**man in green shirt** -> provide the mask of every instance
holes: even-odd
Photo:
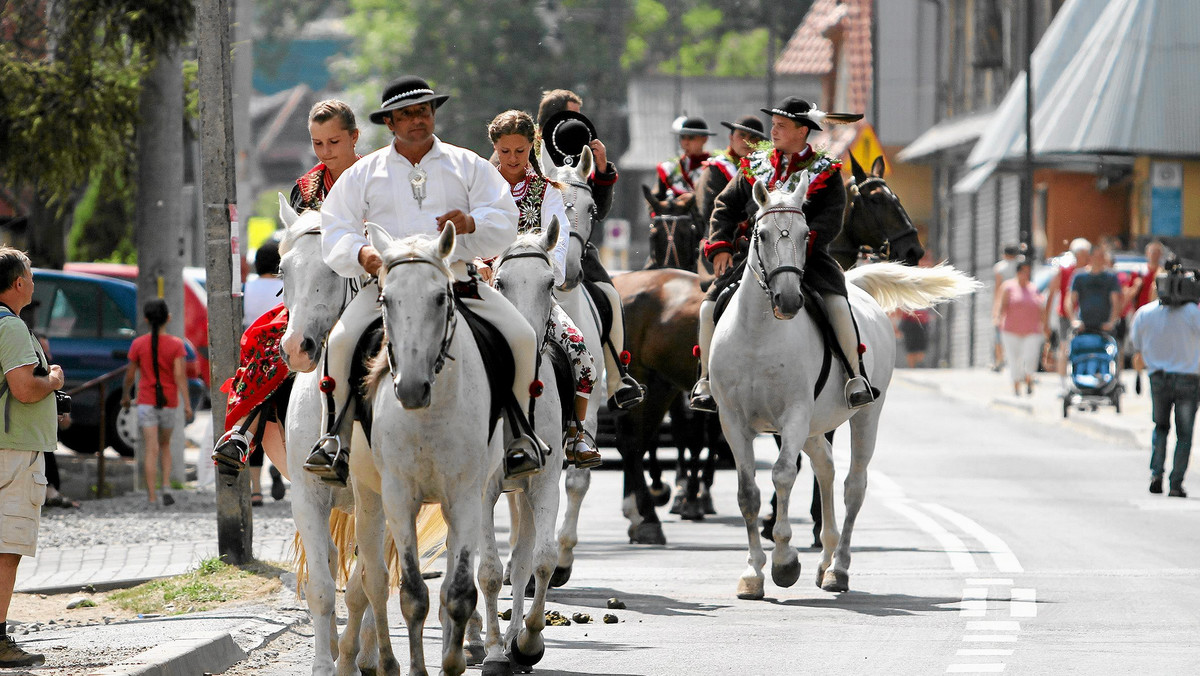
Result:
[[[45,502],[46,485],[44,452],[54,452],[56,445],[57,409],[54,391],[63,387],[64,377],[60,366],[49,364],[37,341],[18,315],[32,300],[34,285],[30,260],[23,252],[0,245],[0,369],[4,374],[4,381],[0,383],[0,540],[0,669],[44,664],[44,655],[25,652],[6,632],[7,614],[15,583],[16,572],[21,556],[33,556],[36,550],[41,505]]]

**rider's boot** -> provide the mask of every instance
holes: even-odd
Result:
[[[640,404],[644,400],[646,388],[628,373],[623,357],[619,360],[620,346],[624,346],[624,320],[621,300],[619,295],[611,284],[598,282],[597,286],[606,296],[613,311],[612,325],[609,332],[609,341],[603,348],[608,391],[610,395],[608,402],[609,410],[620,411],[628,410]]]
[[[304,464],[304,469],[313,474],[328,484],[339,487],[346,487],[349,474],[348,458],[349,452],[349,444],[344,441],[338,433],[325,433],[318,440],[314,446]]]
[[[690,394],[690,405],[693,410],[713,413],[717,412],[717,405],[712,395],[708,375],[708,361],[710,348],[715,326],[713,317],[715,302],[707,299],[701,303],[699,314],[698,359],[700,366],[700,375]]]
[[[240,432],[236,427],[225,433],[218,441],[211,456],[218,473],[229,482],[246,466],[247,459],[250,453],[251,437]]]
[[[565,459],[569,462],[573,463],[576,468],[584,469],[599,466],[602,462],[601,454],[588,443],[585,432],[577,427],[575,423],[569,423],[567,430],[564,449]]]
[[[529,424],[528,418],[523,411],[515,408],[510,414],[510,423],[514,418],[517,423],[509,425],[513,436],[506,444],[503,466],[504,478],[508,480],[518,479],[538,473],[543,469],[544,459],[550,452],[549,447],[538,437]]]
[[[859,342],[848,301],[846,297],[830,293],[825,295],[825,301],[831,323],[838,340],[839,345],[854,371],[845,384],[844,393],[848,408],[857,409],[870,405],[875,401],[877,393],[861,372],[859,356]]]

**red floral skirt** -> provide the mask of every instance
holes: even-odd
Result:
[[[244,333],[240,341],[240,355],[239,366],[233,378],[226,381],[220,390],[228,394],[227,410],[225,420],[225,431],[231,430],[238,421],[252,412],[254,408],[265,401],[286,379],[290,373],[281,356],[281,340],[287,326],[288,313],[285,307],[280,304],[257,319]]]

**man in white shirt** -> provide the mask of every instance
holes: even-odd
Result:
[[[470,150],[444,143],[434,135],[435,110],[450,97],[436,94],[423,79],[407,75],[392,81],[383,92],[381,108],[368,116],[375,124],[385,124],[393,134],[393,143],[366,156],[345,171],[327,195],[322,207],[322,246],[326,264],[343,276],[375,275],[383,263],[379,253],[364,236],[364,221],[375,222],[397,238],[418,234],[434,236],[445,227],[454,227],[457,237],[451,266],[458,281],[469,281],[467,265],[472,259],[498,256],[516,238],[518,213],[507,183],[493,165]],[[506,298],[484,283],[475,284],[478,298],[460,297],[465,306],[491,324],[507,339],[514,357],[515,377],[512,389],[518,405],[518,427],[507,444],[504,466],[507,478],[516,478],[540,471],[547,447],[533,432],[527,421],[530,385],[535,380],[536,333]],[[336,386],[332,394],[336,412],[350,404],[348,381],[353,350],[366,327],[378,316],[377,288],[371,284],[355,297],[331,332],[327,348],[326,367]],[[328,482],[344,484],[348,467],[345,462],[351,415],[339,430],[328,430],[313,450],[304,467]]]

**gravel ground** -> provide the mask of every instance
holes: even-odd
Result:
[[[176,501],[173,506],[154,509],[148,504],[144,493],[135,493],[118,497],[82,502],[80,509],[43,508],[38,549],[87,547],[99,545],[127,545],[217,539],[217,527],[214,489],[208,487],[170,491]],[[291,538],[295,532],[290,501],[287,497],[277,502],[267,496],[265,505],[253,509],[254,537],[264,539]]]

